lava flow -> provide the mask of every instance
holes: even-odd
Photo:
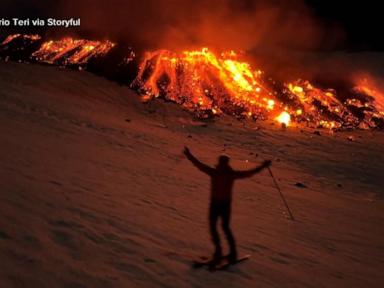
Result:
[[[64,38],[64,39],[56,41],[51,40],[43,43],[39,50],[33,53],[32,56],[35,60],[52,64],[73,65],[79,65],[84,64],[88,62],[90,58],[107,54],[116,44],[107,40],[105,41],[94,41],[86,40],[82,39],[78,40],[70,38]]]
[[[145,53],[137,75],[131,86],[139,91],[145,101],[158,97],[178,103],[201,118],[206,118],[222,114],[227,114],[238,118],[261,119],[272,119],[287,126],[301,123],[307,126],[334,129],[350,129],[354,128],[367,129],[377,128],[384,129],[384,89],[369,77],[360,76],[343,86],[341,90],[321,88],[305,80],[298,80],[288,83],[278,83],[261,70],[252,68],[250,63],[243,61],[238,53],[231,51],[216,54],[207,48],[199,50],[184,51],[178,54],[165,49]],[[82,39],[65,38],[57,41],[52,40],[39,44],[40,36],[16,34],[7,37],[0,45],[0,53],[7,55],[12,51],[17,54],[22,50],[31,51],[28,57],[40,62],[66,66],[83,67],[94,57],[107,55],[116,44],[109,41],[94,41]],[[123,58],[131,62],[135,54],[131,51],[130,56]],[[35,43],[27,50],[23,48],[31,43]]]
[[[226,113],[240,118],[249,117],[255,119],[273,119],[288,126],[292,121],[303,122],[310,126],[327,128],[331,129],[354,128],[358,127],[365,129],[378,127],[383,124],[384,114],[376,108],[375,98],[365,93],[351,91],[350,95],[342,101],[334,89],[321,89],[306,81],[298,80],[292,83],[282,84],[283,89],[279,90],[275,89],[273,85],[274,81],[269,80],[261,70],[251,68],[251,64],[239,60],[239,56],[233,51],[225,52],[217,56],[206,48],[199,51],[185,51],[179,54],[164,50],[160,50],[146,53],[133,86],[139,88],[144,100],[149,100],[156,97],[162,97],[180,104],[194,112],[200,117],[206,117],[217,114]]]
[[[218,57],[212,52],[205,48],[200,51],[185,51],[179,54],[164,50],[146,53],[145,58],[140,66],[139,73],[133,84],[146,94],[145,100],[161,96],[167,99],[174,101],[197,113],[200,117],[206,117],[212,114],[226,113],[236,116],[245,116],[265,119],[268,114],[277,115],[285,109],[278,104],[274,94],[263,84],[261,71],[252,71],[249,63],[238,61],[238,55],[233,51],[223,53]]]
[[[11,34],[13,35],[9,35],[1,44],[1,45],[5,45],[15,40],[16,39],[21,39],[25,40],[36,41],[41,39],[41,36],[36,34],[37,35],[21,34]]]

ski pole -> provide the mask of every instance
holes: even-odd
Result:
[[[281,191],[281,190],[271,170],[269,166],[268,168],[269,172],[278,191],[282,199],[283,203],[284,203],[289,214],[291,220],[293,221],[295,220],[292,214],[285,198]]]

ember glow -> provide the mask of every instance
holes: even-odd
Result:
[[[378,80],[369,75],[360,75],[362,76],[356,78],[355,81],[355,87],[352,89],[355,91],[362,94],[369,95],[374,98],[372,100],[374,106],[378,109],[380,114],[384,116],[384,86],[383,88],[381,84],[380,86]]]
[[[283,111],[280,115],[275,118],[275,120],[282,124],[283,124],[287,127],[288,127],[291,121],[291,117],[289,113],[285,111]]]
[[[82,39],[78,40],[70,38],[64,38],[64,39],[56,41],[51,40],[43,43],[39,50],[33,53],[32,56],[34,58],[38,61],[53,64],[74,65],[78,65],[88,63],[89,59],[93,57],[107,54],[110,50],[116,44],[109,41],[94,41],[86,40]]]
[[[379,102],[383,97],[378,94],[374,95],[373,90],[369,90],[367,85],[362,85],[351,88],[347,99],[341,100],[335,89],[321,89],[306,81],[299,80],[294,83],[290,83],[286,85],[290,92],[295,95],[301,104],[300,114],[297,118],[298,121],[304,121],[308,123],[315,123],[320,127],[332,129],[343,128],[356,128],[367,129],[371,128],[382,127],[384,118],[383,109]]]
[[[323,90],[315,87],[307,81],[299,80],[293,83],[288,83],[286,86],[292,94],[296,96],[296,100],[300,101],[300,109],[296,110],[297,119],[303,121],[315,123],[319,126],[326,128],[339,128],[343,125],[348,124],[354,126],[358,125],[358,119],[352,115],[336,97],[336,91],[329,89]]]

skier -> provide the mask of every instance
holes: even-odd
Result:
[[[215,249],[212,260],[212,265],[219,264],[223,258],[219,235],[217,229],[217,222],[220,217],[222,222],[222,227],[228,242],[230,250],[228,257],[229,263],[236,263],[237,259],[237,253],[235,240],[230,227],[231,208],[232,196],[232,188],[235,180],[250,177],[271,165],[271,161],[269,160],[263,162],[263,164],[253,169],[245,171],[234,171],[229,164],[229,157],[224,155],[219,156],[218,163],[215,168],[213,168],[201,162],[195,157],[192,154],[186,146],[184,149],[184,153],[189,160],[201,171],[207,174],[211,177],[211,195],[209,213],[209,223],[211,236]]]

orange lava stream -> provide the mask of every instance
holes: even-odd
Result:
[[[51,40],[43,43],[39,50],[33,53],[32,56],[39,61],[49,63],[54,63],[58,61],[62,61],[64,65],[75,64],[84,64],[88,62],[90,58],[95,56],[108,54],[109,50],[116,45],[109,41],[96,41],[84,40],[82,39],[78,40],[70,38],[64,38],[64,39],[56,41]]]

